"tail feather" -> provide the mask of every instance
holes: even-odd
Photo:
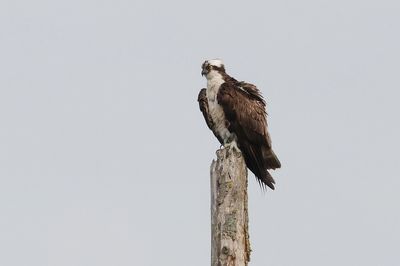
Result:
[[[256,175],[257,179],[258,179],[259,183],[262,183],[262,185],[267,186],[273,190],[276,188],[274,187],[275,181],[271,175],[266,169],[265,171],[261,172],[261,175],[259,176]]]
[[[275,169],[269,165],[272,161],[274,166],[279,166],[274,168],[280,168],[280,162],[270,148],[271,153],[264,153],[270,156],[269,157],[265,157],[263,152],[259,148],[249,145],[243,145],[242,149],[241,149],[245,159],[247,167],[253,172],[261,186],[263,187],[267,186],[274,190],[274,186],[275,182],[273,178],[267,169]]]
[[[280,168],[281,166],[281,164],[279,160],[274,152],[271,148],[267,149],[262,149],[262,156],[264,160],[264,163],[267,169],[273,169]]]

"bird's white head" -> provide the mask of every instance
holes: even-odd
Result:
[[[206,60],[202,65],[202,71],[201,73],[204,77],[205,75],[207,79],[212,79],[215,75],[223,73],[225,73],[225,68],[222,60],[218,59],[212,59],[210,60]]]

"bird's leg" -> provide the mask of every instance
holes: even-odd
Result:
[[[237,142],[235,141],[233,141],[228,144],[228,148],[233,149],[233,151],[238,152],[236,153],[241,153],[241,152],[238,146],[237,147]]]
[[[226,141],[223,146],[226,148],[230,149],[234,149],[232,150],[235,151],[240,154],[241,152],[238,146],[237,145],[236,137],[233,133]]]

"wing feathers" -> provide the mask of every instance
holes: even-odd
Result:
[[[233,78],[222,84],[217,96],[218,102],[222,107],[229,122],[229,130],[237,135],[238,144],[244,155],[248,168],[255,174],[259,181],[273,189],[275,183],[271,175],[269,174],[268,169],[275,169],[280,167],[280,162],[271,148],[271,142],[267,127],[265,106],[265,102],[256,86],[242,82],[237,82]]]
[[[204,88],[200,90],[198,97],[199,107],[202,113],[207,125],[209,128],[214,134],[221,144],[223,144],[223,140],[221,138],[214,130],[214,123],[211,116],[209,112],[208,100],[207,99],[206,89]]]

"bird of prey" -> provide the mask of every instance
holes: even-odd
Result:
[[[199,106],[202,113],[208,126],[224,148],[229,147],[240,150],[244,157],[247,166],[254,174],[262,187],[268,186],[273,190],[275,182],[268,170],[273,169],[280,168],[281,164],[271,147],[271,139],[267,130],[266,111],[266,104],[259,90],[255,85],[242,81],[238,81],[226,73],[224,63],[218,59],[206,60],[202,65],[202,70],[201,74],[207,78],[207,88],[203,88],[199,93],[198,98]]]

